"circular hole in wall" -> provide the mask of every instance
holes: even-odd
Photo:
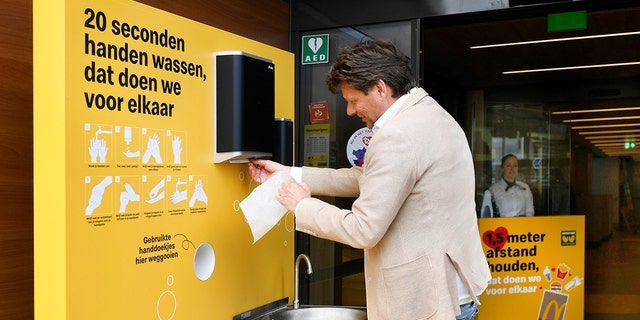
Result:
[[[198,279],[204,281],[209,279],[214,270],[215,264],[215,255],[213,247],[209,243],[205,242],[199,245],[195,253],[194,258],[194,271]]]

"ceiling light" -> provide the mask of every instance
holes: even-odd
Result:
[[[594,144],[594,146],[599,147],[615,147],[620,146],[625,144],[623,143],[597,143],[599,144]]]
[[[635,155],[640,154],[640,150],[634,149],[626,149],[628,150],[623,149],[620,151],[607,151],[603,150],[603,152],[610,156],[616,156]]]
[[[614,108],[592,109],[579,110],[561,111],[556,111],[552,112],[553,115],[570,114],[584,113],[603,112],[623,111],[627,111],[640,110],[640,107],[620,107],[618,108]]]
[[[572,37],[549,39],[516,42],[486,45],[472,46],[471,45],[470,49],[480,49],[489,48],[510,46],[525,45],[534,44],[555,42],[568,41],[580,40],[600,38],[621,36],[640,35],[640,31],[633,32],[629,32],[597,35],[586,36]]]
[[[616,67],[634,65],[639,65],[640,61],[636,61],[634,62],[627,62],[606,64],[588,65],[578,66],[562,67],[550,68],[532,69],[524,70],[504,71],[501,73],[506,75],[509,74],[532,73],[537,72],[560,71],[569,70],[584,69],[593,68]]]
[[[612,130],[592,131],[587,131],[579,132],[579,135],[583,135],[602,134],[608,134],[627,133],[640,133],[640,129],[627,129],[623,130]]]
[[[611,139],[616,138],[620,139],[640,137],[640,135],[632,134],[630,135],[612,135],[592,136],[588,136],[584,138],[588,140],[607,139]]]
[[[619,117],[607,117],[593,118],[573,119],[568,119],[561,121],[564,123],[584,122],[597,121],[604,121],[625,120],[629,120],[640,119],[640,116],[623,116]]]
[[[625,123],[621,124],[616,124],[598,125],[578,126],[571,126],[571,128],[575,130],[586,129],[595,129],[604,128],[625,127],[631,127],[640,126],[640,123]]]
[[[619,139],[607,139],[597,140],[589,141],[594,144],[611,143],[621,143],[623,144],[628,141],[623,138]]]
[[[609,155],[612,153],[619,153],[617,154],[626,153],[624,154],[629,153],[630,150],[635,150],[633,149],[616,148],[606,147],[599,147],[600,150],[608,155]]]

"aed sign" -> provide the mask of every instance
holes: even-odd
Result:
[[[323,34],[321,35],[311,35],[302,37],[302,65],[311,64],[328,63],[329,59],[328,57],[329,49],[329,34]]]

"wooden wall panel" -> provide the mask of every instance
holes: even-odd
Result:
[[[32,0],[0,0],[0,95],[0,319],[13,320],[34,319],[33,290],[33,94]],[[142,3],[285,50],[288,50],[289,28],[289,2],[281,0],[253,1],[191,0],[173,1],[165,0],[143,0]]]
[[[0,191],[0,319],[33,319],[33,179],[32,96],[32,2],[23,0],[2,0],[0,15]]]
[[[214,27],[285,50],[289,50],[289,0],[270,0],[266,1],[244,0],[229,1],[225,0],[193,0],[185,1],[163,0],[137,0],[138,2],[200,22]]]

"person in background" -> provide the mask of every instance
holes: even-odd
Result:
[[[493,185],[489,189],[499,212],[499,217],[534,216],[533,196],[529,187],[526,183],[516,180],[518,175],[518,160],[516,156],[512,154],[506,154],[501,161],[501,168],[502,174],[500,179]]]
[[[254,180],[261,183],[278,172],[289,172],[293,178],[281,186],[275,199],[295,215],[296,229],[318,237],[343,243],[365,251],[365,277],[368,320],[473,319],[478,310],[479,296],[486,288],[491,276],[481,243],[475,210],[473,160],[464,132],[455,120],[424,90],[416,86],[407,57],[390,42],[378,40],[362,42],[340,52],[327,77],[328,89],[335,94],[341,92],[347,104],[346,111],[348,115],[360,117],[373,134],[362,166],[341,169],[285,166],[269,160],[251,160],[249,170]],[[310,196],[356,197],[351,208],[342,209]]]

